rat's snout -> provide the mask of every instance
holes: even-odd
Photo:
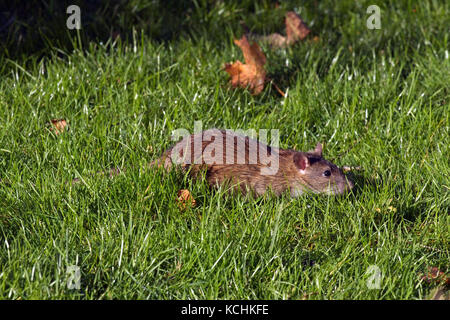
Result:
[[[341,195],[351,191],[354,186],[354,183],[348,178],[344,175],[342,175],[342,176],[335,180],[334,184],[330,187],[331,194],[337,195]]]
[[[341,182],[337,183],[338,191],[339,194],[344,194],[351,191],[353,189],[354,185],[353,181],[348,177],[341,171],[342,177],[341,175],[340,181]]]

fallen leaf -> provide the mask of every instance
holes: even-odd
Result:
[[[286,13],[286,17],[285,19],[287,39],[287,44],[290,45],[298,41],[298,40],[302,40],[306,38],[306,36],[310,33],[310,29],[307,26],[303,21],[299,15],[292,11]]]
[[[55,132],[54,133],[57,135],[63,132],[64,132],[65,129],[67,125],[67,123],[65,119],[52,119],[51,122],[53,126],[53,127],[49,129]]]
[[[375,209],[376,212],[380,213],[384,212],[382,213],[386,214],[391,212],[395,213],[397,212],[397,208],[396,208],[392,206],[387,206],[389,207],[385,208],[382,209],[378,207],[376,208]]]
[[[363,169],[359,166],[355,167],[351,166],[344,166],[341,168],[344,173],[351,171],[356,171],[361,170]]]
[[[437,267],[430,267],[427,273],[421,276],[422,280],[428,283],[443,283],[448,286],[450,285],[450,277],[447,275]]]
[[[177,201],[180,208],[183,209],[188,205],[192,206],[193,208],[196,204],[196,202],[195,200],[189,191],[190,190],[184,189],[183,189],[179,191],[177,195]]]
[[[388,209],[393,212],[395,212],[393,213],[397,212],[397,209],[395,207],[391,206],[389,206]]]
[[[285,17],[285,21],[286,31],[287,36],[284,36],[278,33],[273,33],[267,36],[260,37],[261,40],[276,48],[280,48],[288,46],[293,44],[299,40],[304,40],[310,32],[309,28],[306,25],[302,20],[299,15],[292,11],[286,13]],[[319,41],[319,38],[316,36],[312,39],[315,43]]]
[[[225,66],[225,71],[230,74],[231,78],[230,82],[233,87],[249,88],[252,94],[256,95],[262,92],[266,78],[266,73],[264,66],[266,62],[266,57],[259,46],[255,41],[251,46],[245,35],[239,40],[234,40],[234,43],[240,47],[244,56],[245,64],[244,64],[238,60],[232,64],[228,63]]]

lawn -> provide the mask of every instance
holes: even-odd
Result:
[[[426,276],[431,268],[436,268],[448,276],[450,256],[449,236],[450,174],[449,158],[450,70],[449,48],[450,3],[446,1],[327,1],[270,2],[197,1],[164,5],[157,2],[131,1],[126,12],[94,16],[100,21],[95,25],[88,11],[84,16],[88,24],[79,31],[66,29],[64,11],[46,26],[47,34],[22,50],[14,45],[14,34],[9,35],[0,60],[0,299],[425,299],[441,283]],[[355,183],[354,191],[343,196],[306,195],[296,198],[268,194],[258,199],[229,194],[223,189],[210,189],[205,180],[194,181],[180,172],[143,168],[172,144],[171,132],[182,127],[193,133],[195,121],[202,121],[203,128],[276,129],[280,132],[280,147],[306,151],[322,141],[325,157],[340,166],[361,167],[351,172]],[[261,42],[269,77],[287,94],[283,98],[269,83],[259,95],[229,85],[229,76],[223,69],[224,63],[243,59],[242,52],[232,41],[241,37],[245,26],[257,35],[284,31],[283,16],[289,9],[298,12],[312,31],[306,39],[287,48],[273,48]],[[381,8],[381,29],[368,29],[366,8],[373,3]],[[189,190],[197,206],[181,208],[176,199],[180,189]],[[97,39],[91,35],[106,28],[112,18],[119,37]],[[111,179],[95,173],[113,167],[127,168],[126,172]],[[64,118],[69,126],[58,135],[50,120]],[[72,285],[79,272],[79,288]]]

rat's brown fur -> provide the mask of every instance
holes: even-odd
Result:
[[[228,130],[210,129],[184,138],[163,154],[161,158],[152,163],[170,170],[175,162],[195,177],[202,171],[206,171],[206,178],[211,187],[230,182],[234,189],[246,193],[250,190],[258,195],[262,195],[270,188],[277,196],[288,190],[293,197],[297,197],[307,190],[316,193],[341,194],[353,188],[353,183],[349,181],[338,167],[322,157],[322,147],[319,143],[313,151],[305,152],[300,152],[288,149],[287,150],[271,147],[247,137],[242,136]],[[260,152],[274,157],[278,156],[278,168],[274,172],[266,171],[275,166],[273,162],[268,162],[259,156]],[[227,155],[227,147],[233,150],[228,150],[230,155]],[[328,169],[330,176],[324,174]],[[227,139],[232,142],[227,146]],[[221,158],[220,150],[224,150]]]

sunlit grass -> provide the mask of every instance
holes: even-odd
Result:
[[[366,6],[352,1],[320,1],[318,9],[311,4],[274,9],[267,3],[255,9],[248,4],[218,3],[207,11],[200,5],[192,15],[205,17],[203,22],[190,21],[191,29],[168,41],[156,41],[136,31],[135,42],[112,41],[90,44],[69,52],[52,50],[42,59],[32,55],[25,61],[0,59],[10,69],[1,76],[0,88],[0,297],[4,299],[50,298],[55,299],[218,299],[424,299],[433,286],[422,282],[421,276],[431,265],[448,272],[449,250],[449,104],[450,62],[448,58],[448,32],[435,32],[448,24],[448,3],[402,1],[382,6],[382,30],[368,30],[365,26]],[[307,195],[297,199],[269,196],[257,199],[229,195],[223,190],[210,190],[205,181],[193,181],[179,173],[141,169],[171,145],[171,131],[180,127],[192,132],[197,119],[206,128],[279,129],[281,147],[307,150],[322,141],[325,156],[339,165],[360,166],[362,170],[354,172],[356,185],[354,192],[342,197]],[[242,58],[242,53],[231,41],[239,35],[239,23],[242,16],[256,33],[281,31],[283,10],[297,8],[320,41],[307,40],[291,48],[273,50],[263,45],[271,77],[289,94],[283,99],[269,84],[259,97],[229,87],[227,74],[222,70],[224,63]],[[198,206],[181,211],[175,200],[179,189],[190,189]],[[379,290],[367,288],[367,269],[374,264],[383,272]],[[67,288],[67,267],[77,265],[81,272],[81,290]],[[65,118],[70,127],[59,136],[50,130],[50,119]],[[128,167],[126,173],[109,180],[94,173],[113,167]],[[73,178],[81,178],[81,183],[72,185]]]

